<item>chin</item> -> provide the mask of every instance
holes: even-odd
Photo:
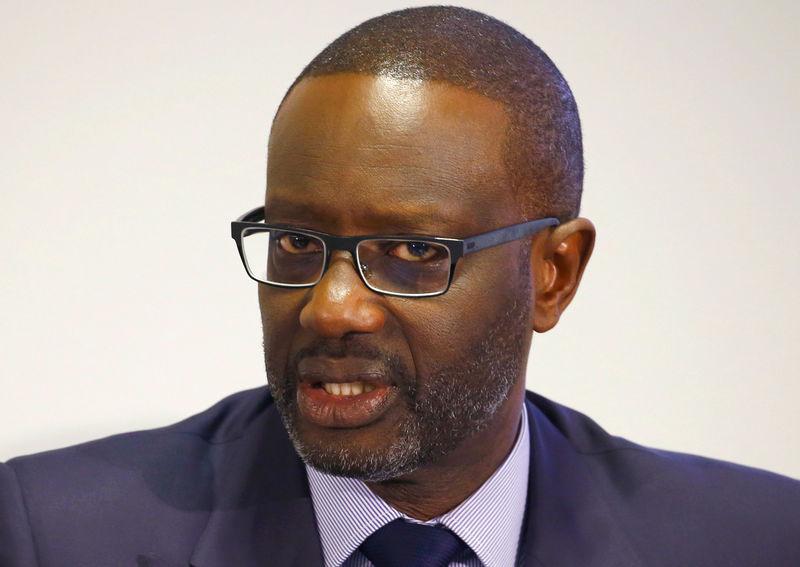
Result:
[[[375,482],[391,480],[413,472],[428,462],[430,455],[426,455],[414,428],[407,419],[393,426],[394,434],[388,436],[376,431],[366,434],[366,428],[355,430],[338,429],[325,432],[309,431],[297,422],[297,414],[283,421],[298,454],[306,464],[328,474]],[[376,438],[382,441],[376,444]]]

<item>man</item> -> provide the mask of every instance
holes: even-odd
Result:
[[[523,390],[532,332],[552,329],[574,295],[595,241],[592,223],[578,216],[582,176],[580,125],[575,104],[565,80],[544,53],[516,31],[484,15],[462,9],[435,7],[402,11],[371,20],[343,35],[313,60],[287,92],[270,133],[266,202],[231,225],[247,273],[258,282],[269,388],[236,394],[204,413],[164,429],[135,433],[12,461],[0,468],[0,565],[282,566],[442,565],[529,566],[796,565],[800,559],[800,485],[789,479],[716,461],[647,449],[608,435],[587,417]]]

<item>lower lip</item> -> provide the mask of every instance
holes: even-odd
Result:
[[[352,428],[365,426],[377,420],[387,410],[394,387],[389,386],[378,386],[370,392],[364,392],[358,395],[346,396],[329,394],[324,388],[301,381],[297,389],[297,399],[300,413],[311,422],[322,427],[337,428]]]

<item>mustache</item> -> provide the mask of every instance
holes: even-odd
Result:
[[[341,358],[349,357],[380,361],[392,358],[393,357],[378,347],[358,343],[338,341],[336,342],[325,342],[319,341],[304,347],[297,351],[292,357],[290,361],[290,366],[296,366],[298,362],[304,358],[311,357],[318,357]]]
[[[288,376],[294,379],[299,376],[298,366],[302,359],[312,357],[344,358],[348,357],[380,362],[386,376],[391,378],[393,383],[413,395],[417,388],[416,382],[409,368],[399,355],[389,353],[378,347],[357,342],[335,341],[337,342],[318,341],[299,349],[290,359],[287,368]]]

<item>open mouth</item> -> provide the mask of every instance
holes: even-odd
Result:
[[[362,427],[375,421],[385,413],[396,395],[394,386],[363,380],[351,380],[346,382],[326,380],[307,381],[302,379],[297,388],[298,406],[302,415],[310,422],[323,427],[334,428],[347,428]]]
[[[400,396],[392,376],[383,360],[348,356],[342,357],[312,356],[302,357],[297,364],[297,401],[300,412],[307,422],[326,428],[353,428],[366,426],[382,417]]]

